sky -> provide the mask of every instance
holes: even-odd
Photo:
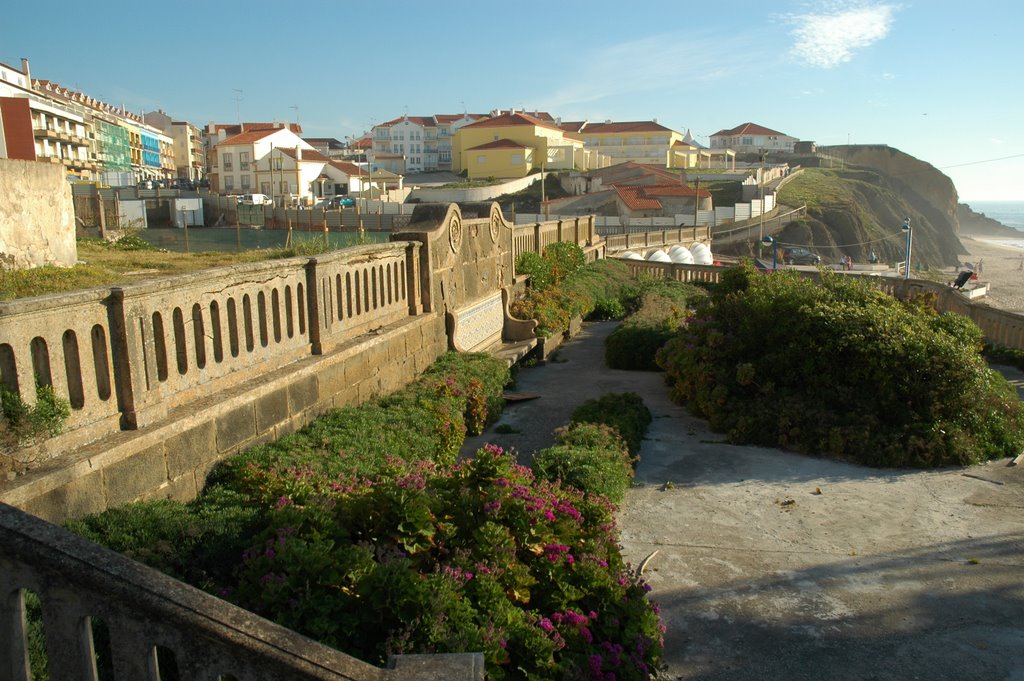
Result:
[[[145,3],[110,0],[92,5],[50,0],[43,15],[34,3],[16,3],[5,9],[0,32],[0,61],[17,68],[28,57],[33,78],[50,80],[137,113],[161,109],[173,117],[199,125],[245,121],[299,121],[307,137],[357,137],[373,125],[402,116],[517,109],[545,111],[564,120],[655,120],[708,146],[711,134],[749,121],[817,144],[887,144],[933,165],[952,178],[962,201],[1024,200],[1024,3],[1014,0],[818,1],[734,2],[716,5],[680,0],[513,2],[476,1],[361,3],[338,0],[310,0],[292,5],[259,1]]]

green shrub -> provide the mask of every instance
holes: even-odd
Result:
[[[604,497],[540,480],[499,448],[487,445],[471,460],[449,465],[447,434],[438,435],[439,414],[452,426],[501,387],[508,370],[492,371],[489,357],[447,356],[407,390],[364,407],[338,410],[278,443],[233,457],[215,472],[201,497],[189,504],[166,501],[137,504],[72,523],[71,529],[194,583],[281,624],[379,666],[390,654],[482,651],[489,679],[562,679],[615,673],[617,679],[649,679],[660,662],[663,626],[645,594],[648,588],[623,561],[614,532],[614,506]],[[604,452],[609,470],[617,456],[619,476],[629,476],[629,456],[621,439],[606,427],[576,425],[563,439],[564,446]],[[467,400],[463,391],[483,397]]]
[[[211,591],[231,578],[231,567],[262,525],[264,512],[239,493],[222,488],[212,488],[192,502],[185,504],[168,500],[158,500],[131,504],[67,522],[68,530],[182,580]]]
[[[573,423],[568,428],[556,430],[556,445],[539,451],[534,456],[531,466],[538,478],[567,485],[586,493],[604,496],[614,503],[620,504],[633,479],[633,461],[625,442],[616,429],[610,426],[594,423]]]
[[[0,414],[2,418],[0,425],[0,457],[13,459],[13,451],[28,446],[41,439],[58,435],[63,429],[70,415],[70,405],[68,401],[57,396],[51,385],[36,385],[36,403],[31,405],[23,401],[18,393],[0,385]],[[5,467],[5,461],[0,459],[0,471]]]
[[[651,413],[637,393],[628,392],[626,393],[610,393],[598,398],[586,401],[575,410],[572,416],[572,422],[602,424],[613,427],[625,442],[631,455],[636,456],[639,452],[645,432],[652,420]]]
[[[706,291],[688,284],[663,280],[655,281],[647,280],[639,283],[632,314],[606,338],[605,362],[612,369],[659,371],[659,367],[656,361],[656,353],[676,332],[686,316],[688,306],[707,296]]]
[[[732,440],[837,457],[877,466],[931,466],[972,463],[1018,453],[1024,445],[1024,407],[1007,381],[988,368],[978,351],[980,336],[968,321],[949,315],[939,316],[919,303],[903,304],[866,282],[825,272],[819,284],[786,271],[761,276],[749,265],[726,272],[710,299],[659,354],[659,363],[667,370],[675,397]]]
[[[1013,366],[1024,371],[1024,351],[1018,349],[986,343],[983,352],[984,356],[992,363]]]

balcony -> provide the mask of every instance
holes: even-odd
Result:
[[[33,136],[37,138],[59,139],[59,133],[55,128],[48,127],[33,126]]]

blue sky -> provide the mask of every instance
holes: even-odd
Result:
[[[684,2],[505,2],[476,1],[363,3],[321,0],[287,4],[252,1],[149,3],[111,1],[89,5],[58,0],[45,6],[19,2],[7,9],[0,30],[0,60],[15,67],[27,56],[34,78],[48,79],[138,112],[161,108],[171,115],[200,125],[211,122],[299,120],[307,136],[344,138],[397,116],[513,108],[547,111],[566,120],[652,120],[682,132],[688,129],[705,145],[711,133],[751,121],[818,144],[886,143],[935,165],[954,180],[962,200],[1024,200],[1024,6],[1017,0],[822,1],[734,2],[723,5]]]

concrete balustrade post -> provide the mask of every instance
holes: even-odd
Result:
[[[319,286],[318,261],[316,257],[308,259],[305,265],[306,283],[307,317],[307,331],[312,355],[323,355],[323,333],[321,315],[320,295]]]

